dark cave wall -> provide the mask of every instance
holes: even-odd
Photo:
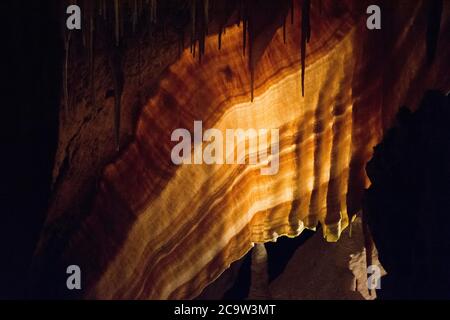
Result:
[[[450,98],[438,92],[427,92],[418,110],[414,114],[405,108],[398,113],[396,124],[385,136],[383,140],[375,149],[374,155],[367,165],[367,171],[372,184],[365,194],[365,214],[379,252],[379,257],[388,274],[382,281],[380,297],[386,299],[450,299],[450,240],[448,229],[450,222],[450,132],[448,124],[450,120]]]
[[[2,101],[2,111],[1,124],[2,136],[5,140],[2,153],[3,163],[2,168],[0,230],[1,255],[0,276],[0,298],[23,298],[28,296],[29,269],[33,252],[46,215],[49,200],[53,166],[58,138],[58,120],[61,83],[63,45],[59,35],[59,17],[57,13],[57,1],[1,1],[1,12],[8,13],[6,46],[3,50],[6,55],[5,64],[6,72],[2,72],[4,88],[6,96]]]

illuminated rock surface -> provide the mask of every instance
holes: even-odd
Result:
[[[255,243],[272,240],[281,235],[297,236],[304,228],[313,228],[320,222],[327,241],[336,241],[348,223],[349,215],[359,212],[361,195],[368,182],[363,168],[401,104],[416,106],[426,88],[450,89],[450,51],[444,40],[438,43],[439,56],[430,68],[426,65],[425,37],[424,2],[392,4],[387,1],[382,31],[367,31],[364,6],[358,2],[325,5],[321,14],[316,10],[311,11],[312,39],[308,47],[306,62],[305,97],[301,95],[300,42],[300,12],[297,8],[293,26],[287,24],[286,45],[280,27],[260,58],[255,70],[254,101],[250,103],[250,77],[247,58],[242,55],[242,28],[230,26],[223,35],[221,51],[217,47],[217,36],[207,37],[205,54],[200,65],[187,50],[162,75],[156,85],[147,82],[143,88],[154,88],[135,98],[137,81],[125,83],[123,101],[125,105],[145,103],[138,117],[134,136],[116,159],[106,166],[96,188],[92,188],[93,202],[81,210],[83,214],[66,217],[64,207],[76,197],[64,199],[64,192],[58,190],[36,255],[35,268],[38,273],[50,265],[57,271],[69,264],[79,264],[83,271],[85,282],[83,298],[151,299],[194,298],[234,261],[242,257]],[[171,163],[170,152],[174,144],[169,137],[176,127],[192,130],[193,120],[202,120],[204,128],[280,128],[280,166],[278,175],[262,177],[258,168],[242,165],[210,166],[206,165],[176,166]],[[80,125],[92,127],[75,143],[80,145],[112,127],[111,123],[97,127],[89,119]],[[441,40],[450,36],[450,7],[446,5],[441,26]],[[56,187],[71,189],[68,175]],[[92,158],[91,150],[82,148],[76,151]],[[132,123],[133,116],[125,106],[127,123]],[[122,134],[133,133],[132,125],[122,128]],[[56,160],[62,168],[64,156],[61,150]],[[67,228],[74,219],[75,227]]]

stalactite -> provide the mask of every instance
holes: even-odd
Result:
[[[242,0],[239,3],[237,11],[238,13],[238,17],[236,25],[239,27],[240,27],[240,24],[242,20]]]
[[[120,39],[124,39],[125,25],[126,9],[126,2],[120,2],[119,7],[119,20],[120,24],[119,31]]]
[[[180,31],[179,35],[178,46],[178,58],[182,57],[181,56],[181,54],[184,49],[184,35],[183,31]]]
[[[100,0],[99,2],[98,9],[98,14],[99,16],[103,16],[103,7],[104,9],[103,4],[104,0]]]
[[[90,82],[92,99],[94,106],[96,102],[95,90],[94,67],[95,60],[94,49],[94,42],[95,20],[95,2],[91,2],[90,4],[89,11],[89,37],[88,46],[89,66]]]
[[[108,14],[106,2],[106,0],[102,0],[103,10],[103,16],[105,21],[107,20]]]
[[[143,6],[143,0],[138,0],[137,5],[138,16],[140,17],[142,16]]]
[[[143,85],[142,84],[142,45],[143,47],[142,41],[140,38],[138,41],[138,78],[139,86]]]
[[[205,27],[205,31],[206,35],[208,33],[209,15],[209,0],[204,0],[204,17]]]
[[[433,0],[428,3],[428,15],[426,39],[427,57],[427,61],[430,66],[433,63],[435,56],[439,37],[441,20],[443,9],[443,0]]]
[[[190,50],[194,57],[198,53],[200,62],[205,50],[205,39],[208,32],[208,28],[211,0],[190,0],[188,7],[190,11],[191,21],[191,39]],[[123,37],[125,18],[131,14],[131,18],[126,20],[128,24],[131,20],[133,33],[135,33],[141,16],[141,11],[144,6],[144,0],[130,0],[124,4],[118,0],[114,0],[113,9],[110,7],[110,15],[113,20],[116,47],[120,46],[120,43]],[[240,0],[238,6],[239,15],[238,24],[242,21],[242,28],[243,54],[245,57],[247,49],[249,52],[249,60],[251,93],[251,99],[253,102],[254,94],[254,70],[255,68],[252,55],[253,40],[249,24],[249,3],[244,0]],[[309,18],[311,2],[310,0],[303,0],[301,4],[302,6],[302,27],[301,40],[302,96],[304,96],[304,91],[306,52],[306,43],[308,43],[311,35]],[[89,60],[93,100],[95,104],[95,93],[93,80],[94,68],[94,14],[88,13],[88,19],[86,19],[88,33],[85,35],[89,53]],[[96,8],[93,4],[93,10],[107,20],[108,12],[107,0],[99,0]],[[150,9],[150,14],[149,21],[155,24],[156,18],[157,0],[145,0]],[[220,26],[218,34],[218,48],[221,49],[222,45],[222,38],[225,33],[225,26]],[[288,18],[287,16],[283,23],[283,42],[286,43],[286,37]],[[290,19],[292,25],[294,18],[294,0],[290,0]],[[180,37],[179,50],[179,57],[184,47],[184,34]],[[321,0],[319,0],[319,7],[322,6]],[[199,46],[197,51],[197,40]],[[120,110],[120,101],[118,107]]]
[[[191,10],[191,45],[192,49],[191,50],[194,56],[195,56],[195,44],[196,38],[195,40],[196,26],[196,0],[191,0],[190,8]]]
[[[120,151],[120,122],[121,102],[121,94],[115,94],[115,108],[114,112],[115,116],[114,120],[115,132],[115,139],[116,151]]]
[[[115,32],[116,46],[119,46],[120,42],[120,31],[119,12],[119,0],[114,0],[115,18]]]
[[[66,32],[65,37],[65,42],[64,46],[65,50],[64,74],[64,94],[65,114],[67,118],[69,114],[69,101],[68,80],[69,63],[70,49],[71,37],[72,33],[68,31],[68,35]]]
[[[291,9],[291,25],[294,24],[294,0],[292,0],[290,1]]]
[[[199,52],[198,54],[199,62],[200,64],[202,59],[203,53],[203,51],[200,40],[199,42]]]
[[[150,15],[150,19],[151,23],[155,24],[157,20],[157,0],[150,0],[150,8],[151,6]]]
[[[121,108],[121,100],[123,89],[124,81],[124,77],[122,67],[122,62],[121,53],[119,52],[120,48],[115,48],[110,50],[109,63],[113,80],[114,88],[115,101],[114,110],[114,131],[116,151],[119,151],[120,147],[120,126],[121,118],[120,120]]]
[[[302,5],[302,20],[301,22],[302,26],[301,39],[301,79],[302,95],[304,98],[304,83],[305,79],[306,59],[306,43],[308,43],[310,39],[310,0],[303,0]]]
[[[194,41],[193,46],[193,56],[195,59],[196,55],[196,41]]]
[[[202,35],[199,35],[198,38],[199,38],[198,41],[198,58],[199,63],[201,63],[202,57],[204,53],[204,43],[202,37],[203,39]]]
[[[137,0],[134,0],[133,2],[133,6],[132,23],[132,30],[134,34],[136,31],[137,22],[138,16],[138,5]]]
[[[161,25],[162,25],[162,31],[163,39],[166,40],[167,40],[167,22],[164,20]]]
[[[185,47],[185,31],[186,30],[182,29],[181,34],[181,47],[183,51]]]
[[[209,1],[207,0],[203,0],[203,5],[202,9],[199,13],[199,17],[197,17],[197,21],[198,27],[197,29],[199,45],[199,61],[200,63],[203,55],[204,55],[205,51],[205,39],[208,31],[209,11]]]
[[[83,48],[85,48],[87,47],[86,30],[88,30],[88,19],[82,19],[81,22],[82,26],[81,31],[82,42]],[[83,8],[84,6],[87,3],[83,3]]]

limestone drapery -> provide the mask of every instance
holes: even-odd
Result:
[[[301,12],[298,7],[292,30],[287,24],[286,45],[280,28],[262,55],[255,70],[254,101],[249,98],[251,76],[247,70],[248,61],[242,54],[242,28],[235,26],[227,29],[218,51],[216,36],[207,37],[201,65],[187,50],[162,78],[139,118],[135,139],[115,162],[106,166],[92,210],[77,232],[72,236],[61,260],[79,263],[87,270],[87,298],[193,298],[233,261],[238,259],[256,242],[270,241],[281,235],[295,236],[305,227],[315,227],[319,221],[328,240],[335,241],[348,222],[348,216],[359,209],[360,196],[367,183],[363,167],[371,155],[372,148],[381,138],[401,104],[416,105],[426,87],[439,85],[448,90],[449,50],[440,42],[437,49],[440,53],[431,67],[426,65],[426,49],[417,38],[425,39],[425,21],[422,10],[426,1],[417,3],[403,2],[389,5],[389,15],[384,18],[386,29],[370,33],[365,27],[365,14],[357,6],[328,11],[327,19],[311,11],[312,38],[306,56],[305,96],[302,97],[299,47]],[[175,166],[170,162],[171,132],[177,128],[191,128],[194,120],[203,120],[205,127],[224,128],[280,128],[280,172],[272,177],[259,176],[259,170],[245,166]],[[446,5],[441,26],[443,38],[449,34],[449,9]]]

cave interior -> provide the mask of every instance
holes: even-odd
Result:
[[[2,253],[0,298],[113,299],[347,299],[450,298],[450,236],[450,126],[450,2],[441,0],[362,0],[104,0],[18,1],[2,4],[4,12],[14,13],[8,22],[3,126],[5,144],[2,191],[1,235]],[[204,128],[279,129],[279,172],[272,176],[261,175],[259,169],[246,164],[214,165],[174,165],[169,158],[174,144],[170,134],[179,127],[193,132],[195,121],[203,121]],[[83,277],[82,290],[66,290],[67,265],[80,265]],[[375,291],[367,288],[367,268],[373,265],[381,267],[383,288]],[[382,29],[368,30],[366,9],[375,3],[382,11]],[[81,30],[68,30],[66,8],[74,3],[81,8]]]

